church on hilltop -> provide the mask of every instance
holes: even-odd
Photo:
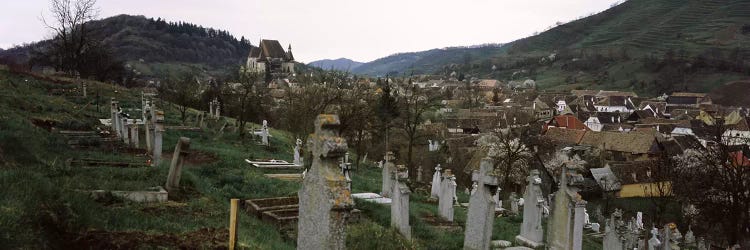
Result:
[[[252,47],[249,54],[245,68],[246,72],[263,73],[266,77],[266,79],[279,79],[294,77],[294,65],[295,63],[290,44],[286,52],[277,40],[270,40],[262,39],[260,42],[258,47]]]

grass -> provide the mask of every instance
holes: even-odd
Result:
[[[67,146],[63,137],[31,123],[31,119],[43,119],[84,130],[91,130],[98,126],[97,117],[108,117],[106,102],[97,113],[96,105],[84,105],[95,102],[94,97],[47,96],[48,90],[59,88],[54,84],[0,70],[0,87],[9,90],[0,96],[0,184],[5,189],[0,194],[0,245],[9,248],[41,248],[74,244],[73,239],[93,230],[99,230],[113,234],[120,232],[143,232],[149,235],[181,235],[207,228],[226,229],[228,221],[228,201],[233,198],[246,199],[296,195],[301,183],[266,178],[262,175],[273,171],[252,168],[243,161],[247,158],[268,158],[292,160],[293,137],[283,131],[272,129],[271,148],[266,148],[250,138],[239,139],[235,133],[217,133],[222,123],[214,121],[205,132],[167,130],[164,137],[164,154],[170,154],[179,137],[191,137],[191,149],[219,159],[194,165],[189,163],[183,170],[180,190],[170,193],[170,202],[158,204],[137,204],[113,197],[94,201],[83,190],[140,190],[165,184],[169,160],[165,158],[160,166],[128,169],[107,167],[85,168],[66,166],[65,158],[91,158],[109,161],[144,161],[144,157],[115,151],[98,149],[72,149]],[[427,201],[427,194],[416,192],[411,195],[410,212],[414,241],[403,239],[390,225],[390,209],[385,206],[358,201],[356,206],[364,213],[362,220],[348,226],[347,245],[353,249],[461,249],[463,244],[463,230],[449,232],[433,229],[422,218],[437,215],[437,205]],[[286,237],[276,227],[243,213],[240,217],[239,246],[243,249],[295,249],[295,241]],[[380,192],[381,170],[364,164],[353,172],[353,192]],[[101,93],[103,100],[113,95],[129,108],[140,104],[139,93],[101,83],[90,83],[89,88]],[[493,238],[512,241],[520,229],[520,217],[496,218]],[[168,105],[161,105],[166,111],[168,125],[177,125],[179,114]],[[455,208],[455,222],[462,227],[466,220],[466,208]],[[459,200],[466,203],[469,196],[459,191]],[[71,89],[72,85],[60,85]]]

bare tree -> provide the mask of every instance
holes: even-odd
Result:
[[[400,116],[397,121],[398,126],[402,129],[406,136],[407,144],[407,165],[411,173],[417,173],[416,166],[412,161],[413,155],[413,149],[415,142],[423,136],[420,130],[420,126],[424,119],[424,114],[436,106],[434,102],[434,98],[430,98],[427,94],[422,91],[415,85],[411,84],[411,78],[408,83],[407,90],[404,96],[399,101],[401,108]],[[416,175],[411,175],[415,178],[416,178]]]
[[[199,83],[195,75],[191,73],[187,73],[176,78],[167,79],[164,84],[162,84],[159,90],[161,95],[165,97],[165,99],[177,106],[177,108],[181,115],[181,121],[183,125],[185,123],[187,111],[189,107],[195,105],[198,98],[198,93]]]
[[[80,71],[83,65],[84,55],[89,51],[100,45],[93,37],[87,26],[87,22],[94,20],[98,15],[98,10],[95,6],[97,0],[51,0],[51,6],[50,10],[54,20],[47,21],[42,15],[41,20],[47,28],[53,31],[53,44],[52,53],[56,58],[56,63],[58,68],[72,74],[76,71]]]
[[[239,84],[230,87],[234,95],[238,97],[237,101],[239,129],[239,137],[244,138],[246,132],[245,127],[249,117],[254,111],[255,105],[260,106],[260,98],[258,93],[258,89],[263,77],[262,73],[247,71],[249,70],[243,70],[239,76]]]
[[[673,191],[676,197],[686,203],[694,206],[697,210],[697,218],[712,222],[704,225],[714,239],[725,239],[730,245],[743,243],[743,247],[749,247],[750,239],[750,163],[748,159],[750,141],[745,138],[734,137],[731,132],[727,133],[720,121],[713,127],[712,139],[715,143],[708,144],[706,148],[686,150],[684,154],[674,158],[674,166]]]
[[[519,186],[522,186],[528,173],[530,163],[533,156],[530,150],[517,138],[515,138],[510,131],[506,133],[501,133],[494,135],[485,135],[476,141],[479,146],[488,150],[488,156],[496,159],[495,175],[501,178],[506,191]]]

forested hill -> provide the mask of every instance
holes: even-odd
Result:
[[[234,68],[245,61],[251,47],[251,43],[242,37],[238,39],[226,31],[203,27],[198,25],[184,22],[170,22],[160,19],[147,18],[143,16],[119,15],[100,20],[92,21],[87,24],[99,39],[103,40],[112,51],[116,59],[124,61],[132,66],[143,77],[162,77],[180,71],[200,69],[209,72],[226,70],[230,67]],[[12,56],[17,61],[23,61],[28,59],[30,46],[0,51],[0,57]],[[36,45],[46,43],[42,41]]]

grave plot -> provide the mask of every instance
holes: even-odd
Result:
[[[302,181],[303,178],[303,174],[290,173],[288,174],[264,174],[264,177],[281,180],[288,181]]]
[[[430,227],[437,231],[441,231],[453,233],[459,233],[463,232],[463,227],[459,223],[447,221],[433,214],[424,214],[419,218]]]
[[[245,163],[246,162],[254,167],[264,169],[301,169],[305,166],[292,163],[290,163],[284,160],[277,160],[273,159],[267,160],[256,160],[252,161],[248,159],[245,159]]]
[[[62,130],[57,132],[59,134],[67,139],[67,143],[70,147],[78,149],[82,149],[99,147],[105,144],[113,144],[118,140],[110,135],[107,131],[80,131]]]
[[[70,166],[76,166],[92,168],[93,167],[110,167],[127,168],[131,168],[150,167],[147,161],[139,162],[125,162],[105,160],[98,159],[84,158],[74,159],[76,158],[72,158],[67,160],[67,164]]]
[[[254,215],[259,218],[262,218],[263,213],[269,211],[287,210],[291,210],[298,209],[299,205],[299,197],[272,197],[274,198],[251,199],[245,201],[245,208],[247,212]]]

